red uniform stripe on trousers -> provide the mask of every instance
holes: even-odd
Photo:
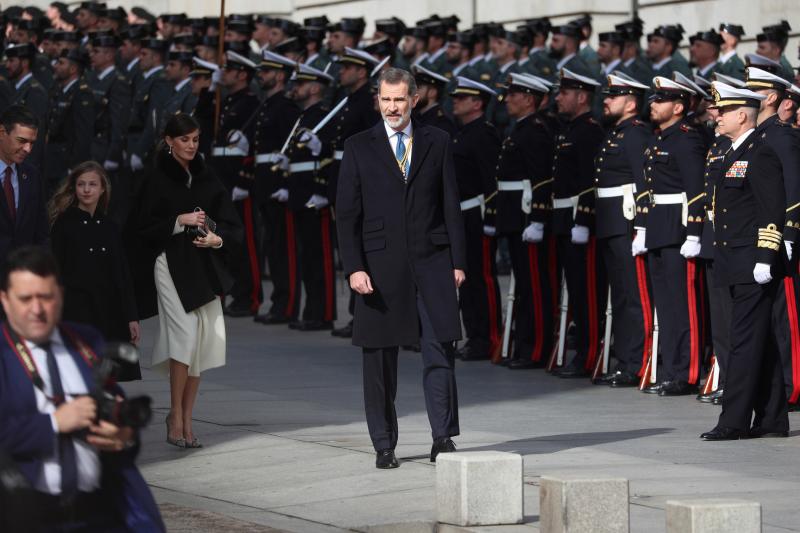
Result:
[[[528,250],[530,269],[530,278],[534,308],[534,347],[531,354],[531,360],[538,362],[542,360],[542,349],[545,332],[543,327],[542,304],[542,293],[540,284],[541,282],[538,261],[538,244],[528,243]]]
[[[649,351],[652,345],[653,323],[649,292],[647,285],[646,265],[644,255],[639,255],[634,258],[635,262],[640,300],[643,315],[644,333],[644,340],[642,366],[638,376],[640,377],[647,364],[650,352]]]
[[[482,271],[487,292],[488,313],[489,325],[490,353],[493,353],[496,348],[501,342],[497,325],[498,322],[497,317],[498,309],[495,290],[495,284],[491,268],[491,262],[493,259],[491,252],[491,241],[489,236],[482,235]]]
[[[324,314],[323,321],[333,321],[334,291],[334,278],[330,223],[331,217],[329,208],[323,208],[321,214],[321,221],[323,265],[325,300]]]
[[[289,286],[289,294],[287,306],[285,313],[287,317],[293,316],[297,295],[297,283],[296,274],[297,264],[295,234],[294,219],[293,214],[290,209],[284,208],[285,212],[287,243],[287,255]]]
[[[599,328],[597,307],[598,303],[596,271],[596,237],[590,237],[587,247],[587,260],[586,264],[588,305],[589,337],[589,341],[587,357],[585,364],[585,369],[590,370],[594,368],[598,354],[599,342],[598,332]]]
[[[257,312],[260,305],[258,296],[261,283],[261,277],[256,249],[254,228],[253,223],[252,200],[249,196],[243,200],[244,224],[245,228],[246,242],[251,279],[251,292],[250,297],[251,303],[250,308],[252,312]]]
[[[699,376],[699,338],[697,310],[696,277],[696,259],[687,259],[687,277],[688,307],[690,326],[690,363],[688,381],[691,384],[695,384]]]
[[[793,278],[789,277],[784,277],[784,287],[790,332],[791,344],[792,386],[792,393],[788,402],[796,403],[800,394],[800,330],[798,327],[798,322],[797,303],[795,295],[795,287]]]

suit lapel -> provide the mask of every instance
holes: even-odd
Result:
[[[19,191],[18,196],[18,200],[16,212],[16,223],[18,226],[26,212],[28,203],[27,199],[29,195],[31,183],[26,174],[23,166],[18,164],[17,168],[18,186]]]
[[[410,183],[414,178],[418,172],[432,145],[429,136],[429,130],[418,124],[414,124],[413,145],[411,155],[411,165],[407,181]]]
[[[373,134],[372,139],[375,146],[375,152],[381,161],[390,171],[395,178],[405,182],[394,154],[392,153],[390,144],[382,121],[373,128]],[[413,163],[413,151],[412,153],[412,165]]]

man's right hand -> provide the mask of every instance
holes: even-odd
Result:
[[[86,396],[82,396],[59,406],[54,414],[59,433],[67,434],[84,429],[92,425],[96,417],[96,405],[94,400],[90,397]]]
[[[369,275],[363,271],[358,271],[350,274],[349,280],[351,289],[362,295],[372,294],[374,291]]]

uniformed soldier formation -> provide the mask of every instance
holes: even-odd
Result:
[[[689,61],[679,49],[686,33],[680,24],[658,26],[648,33],[643,49],[644,22],[636,17],[600,34],[597,52],[587,43],[593,32],[590,15],[554,27],[547,18],[534,18],[512,28],[489,22],[459,30],[459,18],[434,15],[409,27],[396,17],[377,21],[369,39],[363,17],[331,22],[325,16],[296,21],[261,15],[228,15],[222,37],[217,18],[189,18],[182,14],[154,16],[141,7],[126,11],[97,2],[82,2],[72,12],[57,1],[44,13],[34,8],[7,7],[3,12],[5,68],[0,83],[0,108],[19,102],[33,110],[42,125],[34,157],[52,191],[76,163],[93,158],[111,175],[114,192],[110,216],[123,224],[141,191],[139,187],[166,119],[175,112],[192,113],[203,126],[201,149],[231,193],[246,228],[246,245],[231,265],[237,277],[225,314],[303,331],[330,330],[334,336],[350,337],[351,322],[336,330],[335,191],[345,140],[379,121],[374,98],[376,74],[389,65],[413,71],[421,92],[414,119],[450,132],[467,238],[469,269],[460,296],[466,340],[458,351],[463,360],[486,359],[513,369],[543,368],[562,378],[582,378],[613,387],[635,387],[660,396],[697,395],[698,400],[724,406],[719,426],[702,437],[710,440],[788,434],[787,414],[800,400],[800,328],[798,324],[799,270],[793,247],[800,225],[800,131],[796,127],[800,89],[784,53],[791,28],[785,21],[761,29],[756,53],[740,58],[736,46],[746,31],[730,23],[689,36]],[[509,259],[513,282],[505,322],[497,272],[498,255]],[[260,314],[265,266],[273,287],[265,314]]]

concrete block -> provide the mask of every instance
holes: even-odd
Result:
[[[441,454],[437,457],[436,470],[437,522],[465,526],[516,524],[523,523],[523,460],[521,455],[505,452],[483,451],[485,452],[460,452]]]
[[[666,502],[666,533],[725,533],[735,531],[739,533],[761,533],[761,506],[758,502],[736,499],[703,499],[699,500],[683,500],[679,501],[671,500]]]
[[[542,476],[540,488],[540,528],[542,533],[629,533],[629,498],[628,480],[619,478],[589,479],[583,476],[568,474],[570,475]]]

